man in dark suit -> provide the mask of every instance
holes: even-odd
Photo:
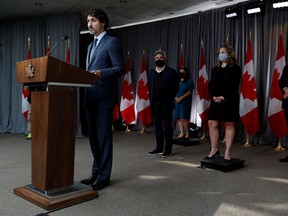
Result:
[[[174,100],[178,90],[178,75],[175,69],[165,65],[166,59],[166,53],[161,50],[155,52],[154,56],[156,67],[148,72],[148,80],[150,100],[153,119],[156,135],[156,148],[152,151],[148,152],[148,155],[159,155],[164,158],[172,156],[172,144],[173,132],[172,121],[173,110],[175,105]],[[163,144],[165,139],[165,145]]]
[[[119,42],[117,38],[111,36],[106,32],[108,27],[109,21],[108,17],[105,12],[99,9],[94,9],[94,10],[87,12],[87,25],[91,35],[94,35],[94,41],[89,45],[86,60],[86,70],[99,78],[98,82],[86,89],[85,104],[88,128],[88,132],[91,150],[93,155],[93,159],[92,172],[90,177],[81,181],[83,184],[92,185],[94,190],[99,190],[109,185],[112,166],[112,118],[116,89],[117,78],[124,74],[124,63],[122,50]]]
[[[283,95],[282,102],[282,108],[284,109],[285,117],[287,123],[288,125],[288,65],[286,65],[283,70],[281,77],[279,80],[279,86]],[[278,160],[281,162],[288,162],[288,156],[284,157],[286,158],[280,159]]]

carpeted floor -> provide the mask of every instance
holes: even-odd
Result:
[[[114,155],[113,172],[111,178],[111,186],[99,191],[99,197],[95,199],[53,212],[49,212],[13,194],[13,188],[26,185],[31,183],[31,143],[25,139],[23,134],[0,134],[0,169],[1,173],[0,182],[0,216],[30,216],[35,215],[68,216],[93,216],[97,215],[104,216],[185,216],[261,216],[279,216],[288,214],[288,163],[280,163],[278,159],[286,156],[288,152],[284,151],[275,151],[272,146],[260,145],[247,148],[240,145],[242,143],[234,143],[232,157],[245,160],[245,167],[240,169],[228,172],[199,168],[200,164],[199,160],[208,154],[210,147],[209,141],[196,145],[191,146],[173,145],[173,157],[164,159],[157,156],[147,156],[147,152],[154,149],[155,143],[154,133],[141,134],[136,132],[114,132]],[[76,138],[75,168],[75,181],[78,181],[90,175],[90,171],[92,159],[88,142],[88,138]],[[224,144],[220,144],[220,151],[224,153]]]

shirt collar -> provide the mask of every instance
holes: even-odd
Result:
[[[107,32],[105,31],[103,32],[96,37],[93,38],[96,39],[97,38],[98,39],[97,43],[101,42],[100,41]]]
[[[165,68],[165,64],[164,66],[160,71],[156,65],[155,70],[157,73],[161,73]]]

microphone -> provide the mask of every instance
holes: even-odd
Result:
[[[68,39],[69,37],[68,36],[64,36],[61,40],[56,43],[46,55],[47,56],[58,46],[61,42]]]

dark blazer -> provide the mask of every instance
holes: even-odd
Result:
[[[176,106],[175,105],[174,101],[179,87],[179,79],[178,74],[175,69],[172,68],[168,66],[165,66],[165,69],[160,73],[163,73],[164,79],[163,85],[163,89],[165,93],[163,96],[163,103],[167,106],[172,109]],[[154,94],[154,81],[156,72],[155,68],[149,71],[148,76],[149,93],[150,97],[150,103],[152,108],[152,110],[155,103],[153,96]]]
[[[87,55],[86,62],[86,71],[101,70],[102,74],[102,78],[94,85],[90,88],[87,87],[85,105],[87,109],[95,107],[93,106],[108,107],[113,107],[115,104],[115,96],[117,89],[117,78],[124,74],[124,63],[122,50],[118,39],[109,35],[106,33],[100,41],[96,48],[91,60],[89,59],[89,55]],[[92,42],[88,47],[88,53],[90,53],[92,46]]]
[[[91,52],[92,44],[88,45],[88,54],[86,60],[86,71],[100,70],[102,75],[98,82],[91,87],[86,88],[86,93],[85,104],[87,120],[87,126],[92,154],[94,159],[92,169],[92,175],[96,175],[101,180],[109,180],[110,178],[112,167],[113,150],[112,120],[113,106],[114,108],[117,89],[117,78],[124,74],[124,66],[123,53],[118,39],[110,36],[106,33],[99,42],[90,61],[89,54]]]
[[[284,87],[288,87],[288,63],[284,68],[280,79],[279,80],[279,86],[282,93],[284,96],[284,90],[283,92]],[[282,108],[284,109],[288,109],[288,99],[286,99],[282,98]]]

